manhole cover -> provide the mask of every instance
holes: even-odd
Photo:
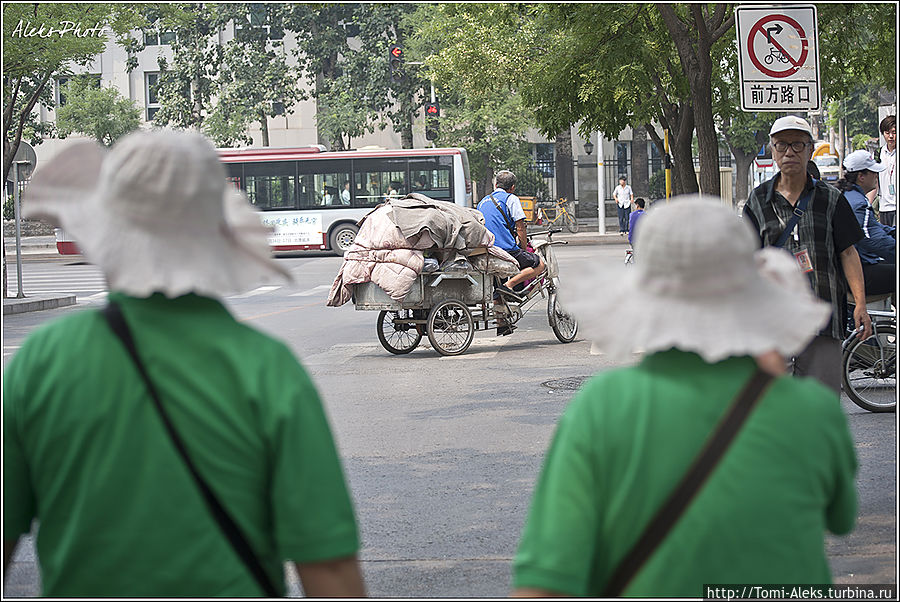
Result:
[[[543,382],[542,386],[552,389],[563,390],[570,390],[575,391],[580,389],[584,382],[590,378],[590,376],[577,376],[575,377],[571,377]]]

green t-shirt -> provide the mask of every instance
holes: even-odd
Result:
[[[576,596],[599,596],[613,571],[684,474],[755,367],[752,358],[731,358],[711,366],[694,354],[673,350],[648,356],[639,366],[602,373],[592,379],[576,396],[560,422],[538,481],[514,565],[514,586],[534,587]],[[810,379],[783,377],[773,382],[712,474],[671,531],[623,593],[630,597],[703,597],[702,584],[831,583],[831,577],[824,550],[825,530],[842,535],[853,528],[856,513],[855,452],[845,416],[834,393]]]
[[[83,311],[45,326],[28,338],[4,373],[4,527],[7,540],[29,531],[33,518],[39,521],[37,544],[44,595],[157,597],[260,596],[260,589],[221,532],[170,439],[130,357],[98,311]],[[351,556],[359,550],[359,539],[353,510],[326,416],[312,382],[286,346],[245,325],[239,324],[218,301],[200,296],[133,298],[114,293],[109,297],[120,304],[148,373],[197,467],[240,527],[277,586],[283,586],[283,561],[314,562]]]

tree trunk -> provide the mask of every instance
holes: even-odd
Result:
[[[751,153],[746,153],[738,149],[732,149],[732,153],[734,154],[736,163],[736,171],[735,175],[736,179],[736,195],[733,200],[733,204],[736,208],[740,203],[744,203],[749,197],[749,174],[755,158],[755,154]]]
[[[574,200],[574,177],[572,147],[571,128],[567,127],[560,131],[555,138],[556,182],[556,196],[559,198],[565,198],[569,200]]]
[[[413,137],[413,125],[415,114],[413,110],[410,110],[406,112],[407,117],[404,121],[400,132],[401,138],[401,148],[406,149],[410,149],[414,148]]]
[[[633,129],[632,158],[632,187],[635,197],[649,197],[649,162],[647,150],[647,130],[641,125],[635,125]]]
[[[718,137],[716,133],[712,111],[712,98],[710,77],[699,77],[695,87],[696,91],[693,95],[693,103],[696,113],[695,121],[699,147],[700,169],[700,188],[704,194],[720,197],[721,193],[718,154]]]
[[[266,114],[262,111],[260,111],[259,118],[260,126],[261,130],[262,146],[265,147],[271,146],[270,145],[268,126],[268,118]]]
[[[671,106],[663,110],[667,115],[667,123],[669,127],[670,153],[672,157],[672,195],[697,193],[699,191],[693,165],[693,151],[692,146],[694,127],[694,118],[693,109],[689,103],[683,102],[676,107]]]

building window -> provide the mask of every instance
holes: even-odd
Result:
[[[82,75],[61,76],[57,78],[56,93],[56,103],[57,107],[63,107],[66,103],[66,85],[73,79],[77,77],[89,78],[94,87],[99,89],[101,86],[101,74],[80,74]]]
[[[247,39],[251,35],[254,30],[261,30],[265,33],[266,39],[275,41],[283,40],[284,36],[283,22],[280,16],[270,14],[265,4],[251,4],[245,21],[241,22],[235,21],[234,25],[235,39],[242,41]]]
[[[162,31],[159,28],[159,24],[158,20],[154,22],[153,28],[144,32],[143,37],[145,46],[169,45],[176,41],[176,36],[175,32],[170,30]]]
[[[544,178],[551,178],[555,176],[554,143],[539,143],[534,145],[534,158],[535,166]]]
[[[158,93],[159,73],[145,73],[145,91],[146,117],[147,121],[152,121],[160,108],[158,97]]]

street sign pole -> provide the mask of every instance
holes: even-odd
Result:
[[[20,164],[30,165],[29,161],[14,161],[14,204],[15,228],[17,260],[17,298],[24,298],[25,296],[23,289],[22,268],[21,243],[20,199],[19,182]]]

